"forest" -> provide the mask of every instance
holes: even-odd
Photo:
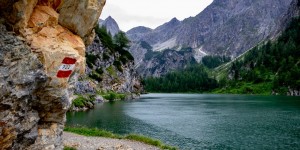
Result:
[[[216,88],[218,84],[216,80],[209,77],[207,72],[205,71],[205,67],[202,65],[195,65],[188,67],[185,69],[179,71],[175,71],[167,74],[167,75],[158,78],[154,77],[147,78],[144,82],[146,86],[146,91],[155,92],[162,92],[167,93],[178,92],[200,92],[209,91]]]
[[[250,50],[243,58],[232,63],[229,73],[232,78],[229,80],[226,76],[223,80],[227,81],[225,89],[238,88],[242,82],[247,83],[256,84],[266,84],[270,85],[265,87],[269,88],[273,93],[286,94],[290,90],[300,90],[300,18],[294,18],[287,29],[279,36],[277,40],[273,41],[268,41],[262,45],[257,46]],[[248,90],[247,93],[251,93],[251,89]]]

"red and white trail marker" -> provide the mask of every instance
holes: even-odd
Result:
[[[60,78],[68,78],[71,74],[72,73],[74,68],[75,68],[76,59],[68,57],[65,57],[62,62],[62,64],[59,69],[57,73],[57,77]]]

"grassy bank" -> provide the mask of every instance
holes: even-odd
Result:
[[[89,101],[90,103],[94,103],[95,99],[96,98],[92,95],[77,95],[77,99],[76,97],[72,102],[72,106],[81,108],[87,106],[88,106]]]
[[[111,91],[107,92],[98,92],[99,94],[100,95],[104,98],[109,101],[121,100],[125,100],[126,96],[126,94],[113,92],[114,91]]]
[[[64,147],[64,149],[62,150],[76,150],[76,148],[70,147]]]
[[[76,127],[65,127],[64,131],[69,132],[75,133],[80,135],[89,136],[94,136],[111,138],[120,139],[126,139],[141,142],[146,144],[155,146],[165,150],[177,150],[177,148],[172,146],[167,145],[158,140],[143,136],[134,134],[124,135],[124,136],[116,134],[113,133],[108,131],[94,128]]]

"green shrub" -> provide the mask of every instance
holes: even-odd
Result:
[[[113,101],[117,99],[117,94],[113,92],[109,92],[109,93],[103,96],[103,98],[104,98],[110,101]]]
[[[90,75],[89,73],[89,77],[99,82],[101,82],[103,80],[101,74],[100,76],[97,72],[93,71]]]
[[[117,95],[118,99],[123,100],[125,100],[126,96],[125,94],[119,94]]]
[[[73,105],[76,107],[84,107],[85,105],[85,101],[87,100],[83,97],[82,96],[78,96],[77,98],[73,100]]]
[[[99,58],[99,57],[93,54],[86,53],[86,61],[92,64],[95,64],[97,59]]]
[[[126,50],[122,50],[119,52],[121,55],[121,56],[126,58],[131,61],[134,61],[134,58],[131,54],[131,53]]]
[[[106,70],[109,74],[110,75],[113,77],[116,77],[117,75],[113,67],[114,66],[111,66],[106,69]]]
[[[125,100],[126,96],[125,94],[121,94],[114,92],[111,91],[103,95],[103,99],[104,98],[110,101],[119,100]]]
[[[100,73],[100,75],[104,73],[102,69],[103,68],[98,68],[95,70],[99,75]]]
[[[103,60],[109,60],[110,56],[106,53],[103,53]]]
[[[75,99],[73,100],[72,105],[76,107],[82,108],[82,107],[86,106],[86,103],[89,102],[94,102],[95,100],[95,96],[93,95],[88,95],[82,96],[84,95],[80,95]]]

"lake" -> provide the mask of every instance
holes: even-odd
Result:
[[[260,149],[300,149],[300,97],[272,96],[227,95],[191,94],[148,94],[142,96],[140,100],[134,101],[121,101],[96,105],[96,109],[85,112],[72,112],[67,114],[67,125],[82,125],[88,127],[95,127],[111,131],[120,134],[136,133],[159,139],[168,144],[184,149],[251,149],[255,150]]]

